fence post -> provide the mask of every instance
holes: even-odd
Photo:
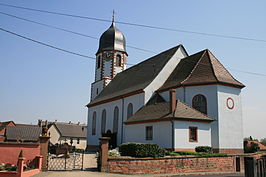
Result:
[[[257,177],[257,173],[256,160],[254,157],[246,157],[244,158],[245,164],[245,177]]]
[[[42,130],[42,135],[39,137],[40,141],[40,155],[43,156],[42,161],[42,171],[47,171],[48,169],[48,145],[50,137],[48,136],[47,131],[48,130],[47,127],[43,127]]]
[[[108,143],[111,138],[109,137],[101,137],[100,139],[99,137],[100,143],[100,151],[99,158],[100,156],[99,163],[100,163],[99,166],[100,164],[99,170],[102,172],[107,172],[108,170],[107,166],[108,164],[107,159],[108,161]]]
[[[24,165],[25,157],[24,159],[22,149],[21,151],[18,158],[18,163],[17,168],[18,176],[22,176],[22,174],[24,170]]]

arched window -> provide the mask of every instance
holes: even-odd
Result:
[[[194,96],[192,100],[192,107],[197,110],[205,114],[207,114],[207,101],[205,96],[203,95],[199,95],[201,94]]]
[[[92,135],[96,135],[96,112],[94,111],[92,119]]]
[[[127,119],[133,115],[133,104],[131,103],[129,103],[127,109]]]
[[[122,66],[122,62],[121,55],[117,55],[116,58],[116,66]]]
[[[100,68],[101,64],[101,56],[98,56],[97,59],[97,69]]]
[[[106,112],[105,108],[102,112],[102,116],[101,127],[101,133],[105,133],[106,127]]]
[[[113,133],[117,133],[118,131],[118,126],[119,114],[119,110],[117,106],[116,106],[114,110],[113,126]]]

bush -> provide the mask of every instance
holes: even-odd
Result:
[[[213,153],[212,147],[208,146],[197,146],[195,149],[196,152],[200,152],[209,153]]]
[[[142,157],[162,157],[166,155],[168,153],[169,155],[169,152],[163,149],[159,148],[160,147],[156,144],[148,143],[123,143],[120,147],[120,151],[122,156]]]
[[[247,141],[244,141],[244,152],[247,153],[254,153],[259,151],[260,149],[261,148],[257,145],[259,144],[257,144],[253,142],[252,141],[249,145]]]

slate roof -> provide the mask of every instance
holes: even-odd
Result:
[[[39,126],[35,125],[30,125],[22,124],[24,125],[8,126],[6,128],[6,140],[9,141],[15,141],[19,140],[24,141],[32,141],[36,142],[39,141],[39,137],[41,134],[41,128]]]
[[[57,123],[54,123],[55,126],[59,132],[62,137],[66,137],[81,138],[86,138],[87,136],[87,126],[85,125],[80,124],[80,125],[68,123],[55,122]]]
[[[210,51],[207,49],[202,51],[182,59],[170,76],[159,90],[159,91],[166,90],[170,88],[189,85],[212,84],[218,83],[230,85],[241,88],[246,87],[242,83],[235,79],[227,70]]]
[[[201,121],[210,122],[215,120],[200,112],[184,103],[179,100],[177,100],[176,108],[174,112],[175,113],[170,113],[169,110],[170,109],[169,102],[164,102],[155,104],[147,105],[143,107],[131,117],[127,120],[124,122],[127,124],[140,122],[159,121],[164,121],[173,119],[176,120],[181,120],[188,121],[186,120],[193,121]]]
[[[181,45],[179,45],[150,58],[138,64],[133,66],[126,70],[122,72],[117,74],[102,92],[93,100],[87,105],[89,107],[94,104],[100,102],[117,97],[130,93],[137,91],[140,91],[147,87],[154,79],[158,74],[164,66],[180,47],[184,47]]]

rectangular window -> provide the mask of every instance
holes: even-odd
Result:
[[[146,129],[146,140],[152,140],[153,138],[153,127],[151,126],[147,126]]]
[[[189,142],[198,142],[198,128],[196,127],[189,127]]]

